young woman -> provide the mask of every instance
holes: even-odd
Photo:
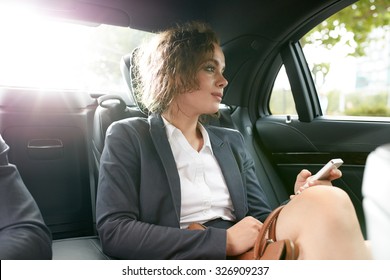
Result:
[[[138,72],[139,81],[138,98],[150,113],[148,118],[135,118],[119,121],[108,129],[101,163],[97,202],[97,226],[104,252],[114,257],[128,259],[223,259],[243,253],[252,248],[264,220],[271,211],[265,195],[256,178],[253,161],[246,150],[244,140],[239,132],[229,129],[202,125],[200,121],[204,115],[213,115],[218,112],[224,89],[229,82],[224,78],[225,59],[216,34],[202,23],[189,23],[161,33],[139,51]],[[301,194],[293,196],[280,215],[277,228],[277,237],[293,239],[298,245],[301,259],[363,259],[369,257],[353,206],[346,193],[338,188],[331,188],[331,181],[341,176],[340,170],[334,170],[327,181],[310,181],[311,172],[303,169],[297,177],[295,188]],[[207,229],[203,231],[187,230],[188,225],[195,222],[207,225]],[[307,182],[310,188],[302,189]]]

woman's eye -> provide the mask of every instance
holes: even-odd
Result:
[[[213,66],[207,66],[206,65],[205,70],[209,72],[214,72],[215,71],[215,67]]]

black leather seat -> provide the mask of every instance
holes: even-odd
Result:
[[[94,159],[94,168],[96,183],[98,178],[98,173],[100,162],[100,158],[104,147],[105,135],[108,127],[114,122],[123,119],[133,117],[145,117],[145,114],[135,107],[128,107],[121,96],[117,95],[105,95],[98,98],[98,106],[95,112],[93,122],[92,143],[92,147]]]
[[[135,105],[131,107],[127,105],[122,97],[118,95],[105,95],[98,98],[98,106],[94,114],[92,142],[95,167],[95,173],[97,176],[99,167],[101,154],[103,150],[106,130],[114,122],[123,119],[133,117],[147,117],[147,112],[141,109],[141,105],[137,102],[133,88],[133,79],[131,78],[132,72],[131,70],[133,66],[131,61],[136,51],[135,49],[133,52],[122,57],[120,65],[122,76],[127,86],[126,89],[129,96],[134,101]]]
[[[95,188],[92,198],[96,198],[96,193],[99,171],[100,159],[104,146],[106,132],[109,126],[114,122],[123,119],[133,117],[143,117],[148,116],[140,110],[138,106],[128,106],[122,97],[114,94],[100,96],[97,100],[98,105],[94,113],[92,135],[92,147]],[[104,254],[101,248],[100,241],[98,236],[63,239],[53,241],[53,259],[81,260],[85,259],[92,260],[102,260],[111,258]],[[129,78],[130,76],[130,59],[131,55],[126,55],[127,59],[122,59],[121,64],[123,77],[128,86],[128,93],[133,97],[132,89]],[[93,201],[93,214],[95,217],[95,201]],[[122,63],[128,63],[127,67]]]

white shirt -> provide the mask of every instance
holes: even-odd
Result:
[[[173,154],[179,174],[181,186],[181,211],[180,224],[181,228],[187,228],[192,222],[203,223],[218,218],[231,221],[235,220],[233,205],[230,196],[226,183],[219,165],[213,153],[209,137],[205,128],[199,122],[198,126],[203,136],[204,144],[199,153],[189,144],[182,132],[163,118],[166,128],[167,135]]]

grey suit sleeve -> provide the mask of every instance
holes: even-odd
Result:
[[[252,216],[256,218],[262,222],[266,221],[265,220],[272,211],[269,205],[268,199],[264,191],[259,182],[255,172],[255,165],[253,159],[245,147],[243,138],[241,137],[243,145],[243,164],[244,183],[246,190],[247,194],[248,206],[248,215]]]
[[[7,154],[9,148],[0,135],[0,259],[52,259],[52,241],[51,234],[44,222],[39,209],[35,201],[27,189],[22,180],[16,166],[8,163]]]
[[[217,131],[222,132],[227,137],[226,140],[230,143],[231,149],[233,153],[240,171],[244,189],[245,189],[248,208],[247,216],[252,216],[261,221],[261,222],[265,222],[264,221],[271,211],[269,204],[268,199],[263,189],[260,184],[255,171],[255,166],[254,161],[247,148],[246,149],[245,141],[242,135],[239,131],[233,130],[222,130],[218,127]]]
[[[103,250],[107,254],[121,259],[226,259],[226,231],[222,229],[210,228],[204,231],[192,231],[179,228],[177,218],[173,213],[173,204],[165,203],[169,198],[169,188],[164,181],[156,181],[156,185],[144,184],[145,176],[164,177],[164,171],[150,167],[150,161],[156,162],[156,158],[145,158],[146,151],[154,148],[148,140],[137,136],[140,130],[123,125],[114,124],[108,130],[104,150],[102,154],[99,175],[99,180],[97,202],[97,227],[102,243]],[[155,216],[146,217],[142,210],[146,207],[153,208]],[[160,198],[164,196],[164,204],[159,204]]]

